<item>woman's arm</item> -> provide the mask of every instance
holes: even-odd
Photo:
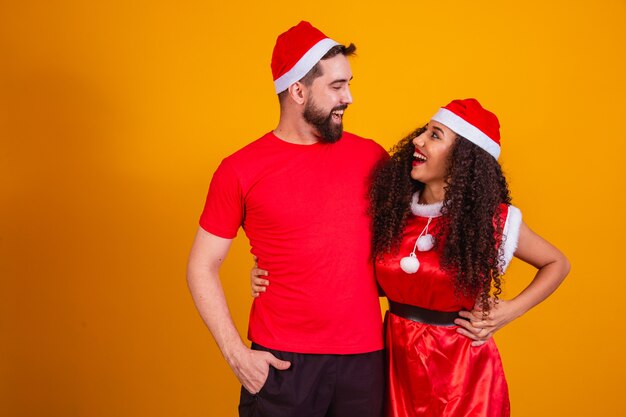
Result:
[[[516,257],[538,269],[534,278],[524,290],[514,298],[510,300],[491,301],[491,309],[488,315],[484,316],[480,306],[476,305],[471,312],[463,311],[458,314],[464,319],[458,319],[454,322],[460,326],[456,331],[474,340],[472,345],[478,346],[486,342],[498,330],[515,319],[519,317],[544,300],[555,291],[567,275],[570,269],[570,264],[564,254],[546,240],[532,231],[526,224],[522,222],[517,248],[515,252]]]
[[[254,256],[254,265],[250,272],[251,294],[254,298],[258,297],[262,292],[266,292],[268,285],[269,287],[269,280],[265,278],[269,276],[269,272],[265,270],[258,268],[258,259]]]

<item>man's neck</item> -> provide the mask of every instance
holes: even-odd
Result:
[[[273,132],[275,136],[284,141],[296,144],[309,145],[317,143],[320,140],[315,129],[304,120],[301,116],[297,117],[287,117],[282,114],[278,125]]]

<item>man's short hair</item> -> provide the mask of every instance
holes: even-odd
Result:
[[[356,47],[352,42],[348,46],[342,45],[334,45],[320,60],[320,61],[329,59],[337,55],[341,54],[347,57],[355,55]],[[323,75],[323,72],[319,60],[299,81],[308,87],[312,84],[315,79]],[[288,88],[277,95],[281,104],[288,93]]]

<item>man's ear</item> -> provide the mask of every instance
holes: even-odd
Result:
[[[295,82],[288,87],[288,91],[289,95],[296,103],[301,105],[304,104],[307,91],[306,87],[303,83],[299,82]]]

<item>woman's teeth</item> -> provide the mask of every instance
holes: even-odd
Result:
[[[417,152],[416,152],[412,155],[419,161],[424,162],[428,159],[425,156]]]

